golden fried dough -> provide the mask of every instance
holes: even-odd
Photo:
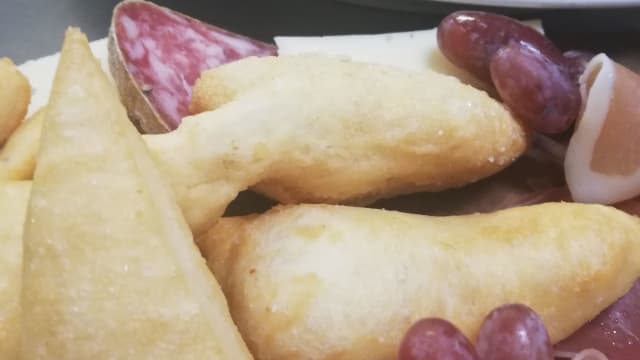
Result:
[[[22,245],[23,225],[26,217],[27,207],[31,187],[29,182],[1,182],[0,187],[0,246],[2,250],[0,254],[0,292],[0,359],[18,359],[21,334],[20,322],[21,308],[22,260]]]
[[[27,112],[31,94],[31,89],[28,81],[25,76],[21,74],[17,68],[9,58],[0,58],[0,144],[5,142],[24,118]]]
[[[241,190],[251,187],[284,203],[314,202],[331,203],[364,203],[381,198],[418,191],[435,191],[464,185],[495,173],[507,166],[524,151],[527,144],[527,133],[500,104],[482,92],[460,83],[454,78],[430,72],[415,74],[384,66],[370,65],[314,56],[250,59],[227,65],[208,73],[202,79],[212,79],[221,74],[219,88],[238,86],[238,91],[229,96],[227,104],[213,111],[186,118],[182,126],[170,134],[144,136],[155,161],[178,196],[179,203],[195,233],[207,230]],[[276,77],[267,79],[271,66]],[[260,77],[259,86],[251,82]]]
[[[24,239],[23,342],[21,359],[230,359],[251,359],[250,355],[231,319],[224,296],[194,244],[192,237],[168,187],[151,160],[139,135],[128,119],[116,91],[89,50],[87,39],[78,29],[69,29],[67,33],[45,118]]]
[[[485,94],[450,77],[430,72],[418,74],[383,66],[343,61],[326,57],[306,57],[246,59],[208,72],[208,78],[218,73],[262,73],[263,69],[284,60],[287,71],[275,71],[277,76],[254,87],[244,88],[229,102],[215,110],[185,118],[181,126],[172,133],[146,136],[145,140],[154,158],[178,196],[179,202],[194,232],[198,233],[208,228],[238,192],[250,186],[284,203],[312,202],[335,203],[361,203],[380,198],[418,191],[435,191],[464,185],[495,173],[507,166],[525,150],[528,134],[503,106]],[[234,81],[220,81],[233,87]]]
[[[190,113],[197,114],[206,111],[214,110],[256,87],[294,73],[298,75],[310,75],[310,66],[326,66],[327,62],[318,56],[304,55],[306,56],[256,57],[250,57],[218,67],[214,72],[214,69],[203,72],[194,85],[192,92],[192,98],[190,106]]]
[[[13,134],[9,138],[4,146],[0,151],[0,180],[28,180],[32,179],[37,157],[45,109],[41,108],[28,119],[20,124]]]
[[[425,71],[415,72],[379,64],[366,63],[316,54],[305,54],[273,57],[250,57],[205,71],[196,82],[194,86],[190,110],[193,114],[216,109],[247,91],[271,81],[279,81],[282,77],[293,78],[306,78],[323,77],[337,70],[336,67],[342,67],[343,74],[350,69],[356,73],[364,73],[360,80],[369,85],[373,85],[388,75],[379,75],[378,72],[405,74],[404,78],[397,81],[406,81],[413,78],[420,83],[415,86],[424,85],[420,92],[440,92],[437,87],[442,84],[457,83],[463,88],[459,80],[440,72],[425,69]],[[466,89],[456,91],[455,96],[466,96],[473,91]],[[390,94],[390,101],[400,96],[417,96],[409,93]],[[426,85],[422,82],[427,78],[431,79],[431,83]],[[350,88],[337,90],[343,92],[348,92]],[[474,90],[480,93],[482,90]]]
[[[541,316],[554,342],[569,335],[625,293],[640,274],[640,220],[610,207],[567,203],[549,203],[541,205],[509,209],[491,214],[444,217],[432,217],[380,210],[326,205],[305,205],[281,207],[257,217],[223,219],[198,242],[227,297],[232,314],[256,359],[394,359],[401,336],[416,319],[435,316],[450,320],[474,340],[482,320],[493,308],[506,303],[519,302],[530,306]]]

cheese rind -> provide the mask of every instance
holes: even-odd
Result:
[[[373,34],[321,36],[276,36],[274,39],[277,45],[279,55],[320,54],[334,56],[352,60],[393,66],[413,71],[423,71],[429,69],[441,73],[457,77],[463,82],[480,89],[491,90],[491,85],[480,80],[470,73],[454,65],[443,56],[438,47],[437,38],[437,28],[426,30]],[[523,23],[543,33],[541,20],[530,20]]]
[[[466,71],[454,65],[446,59],[438,49],[436,35],[437,29],[367,35],[349,35],[306,37],[274,37],[280,55],[317,54],[328,55],[351,60],[392,66],[413,71],[423,71],[428,69],[445,74],[455,76],[463,82],[482,89],[488,89],[489,86]]]

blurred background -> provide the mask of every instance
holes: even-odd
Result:
[[[311,35],[385,32],[421,29],[435,27],[442,17],[453,10],[472,7],[422,0],[349,0],[358,3],[374,3],[394,10],[362,6],[351,3],[333,0],[157,0],[158,3],[227,29],[265,41],[271,42],[274,35]],[[93,40],[107,36],[112,8],[118,0],[2,0],[2,9],[0,13],[0,56],[9,56],[17,63],[56,52],[60,47],[64,30],[68,25],[79,26]],[[540,17],[544,20],[545,28],[550,37],[564,48],[581,48],[614,53],[628,52],[632,50],[640,51],[640,7],[617,9],[546,10],[498,8],[493,10],[524,18]]]

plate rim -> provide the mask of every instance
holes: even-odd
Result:
[[[447,4],[469,5],[495,7],[523,8],[538,9],[576,9],[581,8],[585,9],[592,8],[613,8],[636,7],[640,6],[640,0],[415,0],[419,2],[435,2]]]

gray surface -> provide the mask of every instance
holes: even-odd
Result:
[[[222,27],[267,41],[272,41],[273,36],[279,34],[308,34],[331,33],[366,32],[412,29],[433,25],[439,20],[439,15],[427,16],[364,8],[348,4],[322,0],[216,0],[166,1],[157,2]],[[64,30],[69,25],[80,26],[90,39],[97,39],[107,34],[112,9],[117,0],[2,0],[2,9],[0,13],[0,56],[9,56],[17,62],[55,52],[60,47]]]
[[[8,56],[18,63],[30,58],[42,56],[56,51],[60,48],[65,28],[70,25],[80,26],[92,40],[104,36],[108,27],[109,15],[117,0],[84,1],[78,0],[0,0],[2,7],[0,11],[0,56]]]
[[[228,29],[269,42],[274,35],[306,35],[377,32],[411,30],[436,26],[442,15],[461,7],[432,2],[433,6],[421,8],[422,14],[361,7],[356,5],[329,0],[188,0],[176,1],[160,0],[159,3]],[[103,37],[107,34],[112,9],[118,0],[2,0],[2,9],[0,13],[0,56],[9,56],[19,63],[27,59],[38,57],[57,51],[60,47],[64,30],[69,25],[79,26],[92,39]],[[536,12],[531,10],[515,10],[516,15],[522,17],[540,16],[545,18],[549,33],[564,47],[577,47],[604,50],[627,48],[640,48],[640,7],[639,9]],[[395,7],[403,0],[376,0],[379,6]],[[514,9],[500,9],[499,11],[513,13]]]

